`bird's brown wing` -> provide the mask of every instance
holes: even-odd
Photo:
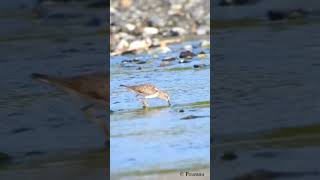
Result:
[[[142,94],[146,96],[152,95],[160,91],[154,86],[150,84],[142,84],[144,85],[128,86],[128,88],[136,92],[137,93]]]
[[[41,80],[48,83],[59,87],[69,92],[78,93],[79,95],[86,96],[99,101],[108,102],[109,100],[108,92],[109,88],[108,87],[109,75],[105,72],[96,72],[96,73],[77,75],[79,76],[67,77],[61,77],[39,74],[34,74],[33,73],[32,78]]]

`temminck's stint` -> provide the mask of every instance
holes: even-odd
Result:
[[[163,99],[163,100],[167,101],[168,105],[171,106],[170,98],[169,94],[165,92],[158,89],[158,88],[151,84],[144,84],[140,85],[135,85],[131,86],[123,85],[119,85],[127,88],[131,91],[137,94],[138,97],[139,95],[143,97],[143,99],[141,100],[143,104],[143,108],[146,108],[148,105],[146,99],[155,98]]]
[[[95,107],[103,108],[104,111],[106,111],[109,104],[109,97],[108,93],[109,89],[108,84],[109,86],[109,74],[106,72],[97,72],[93,73],[85,74],[69,77],[61,77],[35,73],[30,76],[34,79],[53,85],[66,91],[72,94],[76,94],[85,98],[81,98],[87,100],[85,101],[91,103],[80,110],[84,111],[88,115],[90,108]],[[107,138],[109,137],[108,134],[109,130],[108,129],[108,124],[106,118],[100,119],[91,117],[89,120],[93,121],[101,126],[103,129]]]

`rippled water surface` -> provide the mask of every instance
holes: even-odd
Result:
[[[209,168],[210,150],[209,151],[210,142],[210,88],[209,84],[210,80],[210,66],[206,66],[199,69],[194,68],[193,65],[198,64],[210,65],[210,49],[206,48],[200,48],[201,41],[191,41],[181,44],[171,46],[172,52],[164,54],[157,54],[157,56],[145,54],[134,56],[126,56],[112,57],[111,62],[111,108],[112,112],[111,117],[111,173],[114,177],[121,176],[154,173],[159,173],[169,171],[176,171],[182,169]],[[130,85],[149,83],[156,85],[160,89],[167,91],[171,95],[172,106],[168,107],[165,101],[153,99],[149,100],[150,108],[143,110],[140,102],[136,99],[135,95],[119,85],[121,84]],[[178,57],[182,49],[186,45],[191,45],[194,47],[193,52],[197,54],[201,51],[204,51],[207,57],[201,58],[194,57],[191,63],[178,63],[178,59],[170,65],[162,68],[160,65],[162,59],[169,56]],[[134,58],[147,62],[143,64],[126,64],[120,63],[124,60],[132,59]],[[197,116],[198,118],[187,120],[181,119],[190,115]]]
[[[319,17],[314,16],[310,18],[273,22],[267,21],[265,16],[266,10],[274,8],[302,8],[316,12],[319,10],[319,4],[314,1],[294,1],[294,3],[287,3],[261,1],[261,3],[253,6],[234,7],[229,9],[217,8],[216,21],[224,19],[225,24],[232,28],[222,27],[214,29],[215,44],[213,57],[215,77],[214,82],[214,126],[215,170],[215,178],[220,179],[226,179],[259,169],[270,170],[280,172],[319,172],[319,167],[315,159],[319,160],[316,155],[319,150],[319,126],[320,104],[319,82],[320,38],[318,31],[319,27]],[[227,152],[237,154],[237,159],[227,162],[221,158]],[[309,175],[303,176],[293,176],[289,179],[320,179],[316,174]],[[221,14],[229,10],[234,14],[239,13],[239,18],[231,17],[231,13]],[[248,26],[242,24],[251,21],[253,19],[261,19]],[[236,24],[240,20],[228,21],[231,19],[241,19],[242,23]],[[290,178],[285,176],[279,179],[285,179]],[[262,4],[269,4],[263,7]]]
[[[106,175],[107,161],[105,157],[104,137],[102,132],[96,125],[89,122],[80,110],[87,102],[81,99],[71,97],[66,93],[54,87],[32,80],[30,75],[34,72],[62,76],[68,76],[97,71],[106,71],[105,34],[98,33],[96,28],[85,26],[86,19],[79,17],[75,23],[66,23],[64,18],[54,20],[43,18],[38,19],[33,17],[29,8],[33,5],[31,1],[24,1],[27,6],[23,9],[19,1],[12,1],[11,11],[0,11],[0,21],[5,28],[1,28],[0,43],[0,50],[1,54],[0,61],[1,80],[0,97],[0,152],[12,157],[10,163],[0,160],[0,179],[69,179],[73,177],[79,179],[85,179],[89,176],[98,179],[105,179]],[[99,11],[93,12],[81,11],[88,14],[88,18]],[[57,5],[50,12],[66,7]],[[76,12],[78,8],[71,8]],[[64,11],[71,12],[70,8]],[[0,3],[5,4],[5,0]]]

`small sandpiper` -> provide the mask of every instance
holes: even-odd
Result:
[[[121,85],[119,86],[125,87],[131,91],[137,94],[137,97],[142,96],[143,98],[141,101],[143,105],[143,108],[147,108],[148,106],[146,99],[157,98],[167,101],[168,105],[171,106],[170,98],[169,94],[165,92],[158,89],[158,88],[151,84],[142,84],[140,85],[132,85],[134,86]]]

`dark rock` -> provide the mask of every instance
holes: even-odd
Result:
[[[191,61],[192,60],[181,59],[180,58],[179,63],[190,63]]]
[[[307,14],[307,12],[302,9],[295,9],[293,10],[288,10],[290,11],[282,10],[270,10],[267,12],[267,16],[269,20],[274,21],[288,19],[295,19],[304,18]]]
[[[47,18],[52,19],[60,19],[64,20],[62,19],[74,18],[78,18],[84,16],[81,14],[76,14],[60,13],[56,13],[52,14],[49,14],[47,17]]]
[[[220,6],[240,6],[245,5],[254,4],[260,1],[258,0],[220,0],[219,5]]]
[[[204,64],[196,64],[192,67],[197,68],[202,68],[208,66]]]
[[[169,61],[164,61],[160,63],[160,67],[163,67],[171,65],[171,62]]]
[[[206,117],[208,116],[197,116],[193,115],[189,115],[180,119],[183,120],[188,120],[200,118]]]
[[[222,156],[221,155],[221,159],[227,161],[231,161],[236,159],[239,157],[233,152],[224,152]]]
[[[177,59],[174,57],[167,57],[161,60],[163,61],[170,62],[171,61],[175,61]]]
[[[145,64],[146,62],[147,61],[143,61],[138,59],[133,59],[131,60],[124,60],[120,63],[123,64]]]
[[[182,109],[180,109],[179,112],[184,112],[184,110]]]
[[[108,6],[108,2],[104,0],[101,0],[99,1],[94,2],[87,4],[88,9],[89,8],[106,8],[107,10]]]
[[[189,59],[193,57],[194,56],[196,55],[190,51],[182,51],[179,56],[181,58],[189,58]]]
[[[26,151],[25,156],[28,156],[41,155],[45,153],[41,151],[29,151],[31,152],[27,152]]]
[[[80,50],[73,48],[69,48],[71,49],[67,49],[60,51],[63,53],[73,53],[80,52]]]
[[[18,128],[11,131],[12,134],[16,134],[24,132],[30,131],[34,130],[31,128]]]

